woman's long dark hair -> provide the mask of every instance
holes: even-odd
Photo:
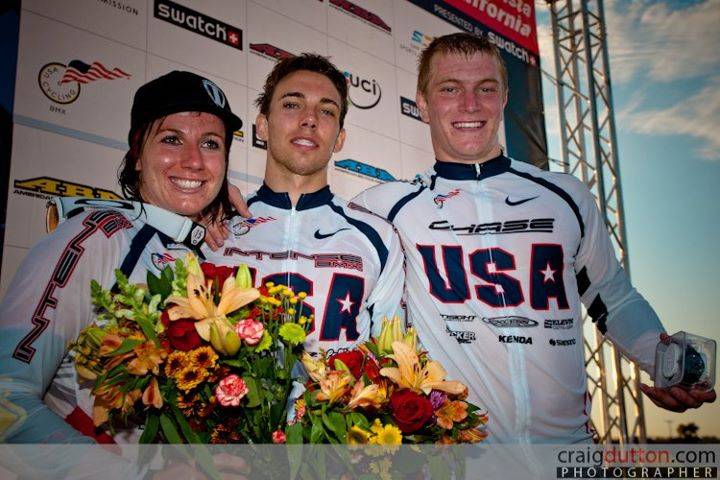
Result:
[[[136,166],[141,156],[146,143],[153,130],[161,125],[166,117],[162,117],[141,126],[129,135],[129,148],[118,170],[118,180],[123,195],[126,199],[145,202],[140,192],[141,182],[141,171],[136,170]],[[227,172],[229,161],[229,154],[234,133],[226,129],[225,136],[225,169],[223,182],[220,190],[214,200],[200,212],[196,220],[205,221],[223,221],[228,219],[234,214],[234,210],[230,202],[228,189]]]

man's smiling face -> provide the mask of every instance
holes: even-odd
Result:
[[[422,119],[430,124],[432,143],[436,158],[442,161],[462,163],[478,163],[497,156],[501,151],[497,136],[508,94],[503,87],[499,63],[494,57],[483,53],[476,53],[472,55],[438,53],[432,58],[428,85],[426,93],[418,92],[417,101]]]

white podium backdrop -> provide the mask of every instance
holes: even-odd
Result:
[[[235,134],[230,156],[229,179],[246,194],[261,185],[266,153],[253,133],[257,110],[253,103],[278,58],[303,52],[325,54],[347,75],[352,103],[346,121],[347,139],[344,149],[333,157],[329,166],[331,187],[340,197],[351,198],[359,192],[384,180],[411,178],[434,163],[428,127],[420,121],[414,104],[417,54],[435,36],[465,30],[489,33],[491,38],[500,39],[513,76],[526,70],[532,96],[541,103],[532,1],[517,0],[516,22],[530,23],[533,30],[526,41],[514,34],[504,37],[491,29],[496,18],[483,22],[483,15],[497,16],[507,2],[500,0],[476,3],[452,0],[91,0],[23,0],[22,5],[14,110],[14,127],[0,296],[4,295],[8,283],[30,247],[45,234],[44,216],[46,200],[54,195],[109,197],[119,194],[116,171],[126,150],[132,98],[137,88],[149,80],[175,69],[194,71],[215,81],[226,93],[234,110],[243,120],[243,128]],[[542,117],[534,129],[544,142]],[[511,128],[507,138],[518,138]],[[515,112],[527,108],[518,103]],[[505,144],[505,127],[500,136]]]

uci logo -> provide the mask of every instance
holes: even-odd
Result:
[[[370,109],[376,106],[380,102],[382,95],[380,84],[374,79],[370,80],[364,79],[347,71],[344,74],[347,80],[349,89],[349,99],[352,104],[359,109]]]
[[[221,108],[225,108],[226,102],[226,98],[223,92],[216,84],[209,80],[203,78],[202,82],[205,89],[211,99],[217,106]]]

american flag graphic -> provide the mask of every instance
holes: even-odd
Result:
[[[132,76],[118,68],[108,69],[101,63],[96,61],[89,65],[81,60],[72,60],[68,65],[62,78],[60,84],[71,82],[76,82],[84,84],[101,79],[106,79],[111,80],[119,78],[129,78]]]

